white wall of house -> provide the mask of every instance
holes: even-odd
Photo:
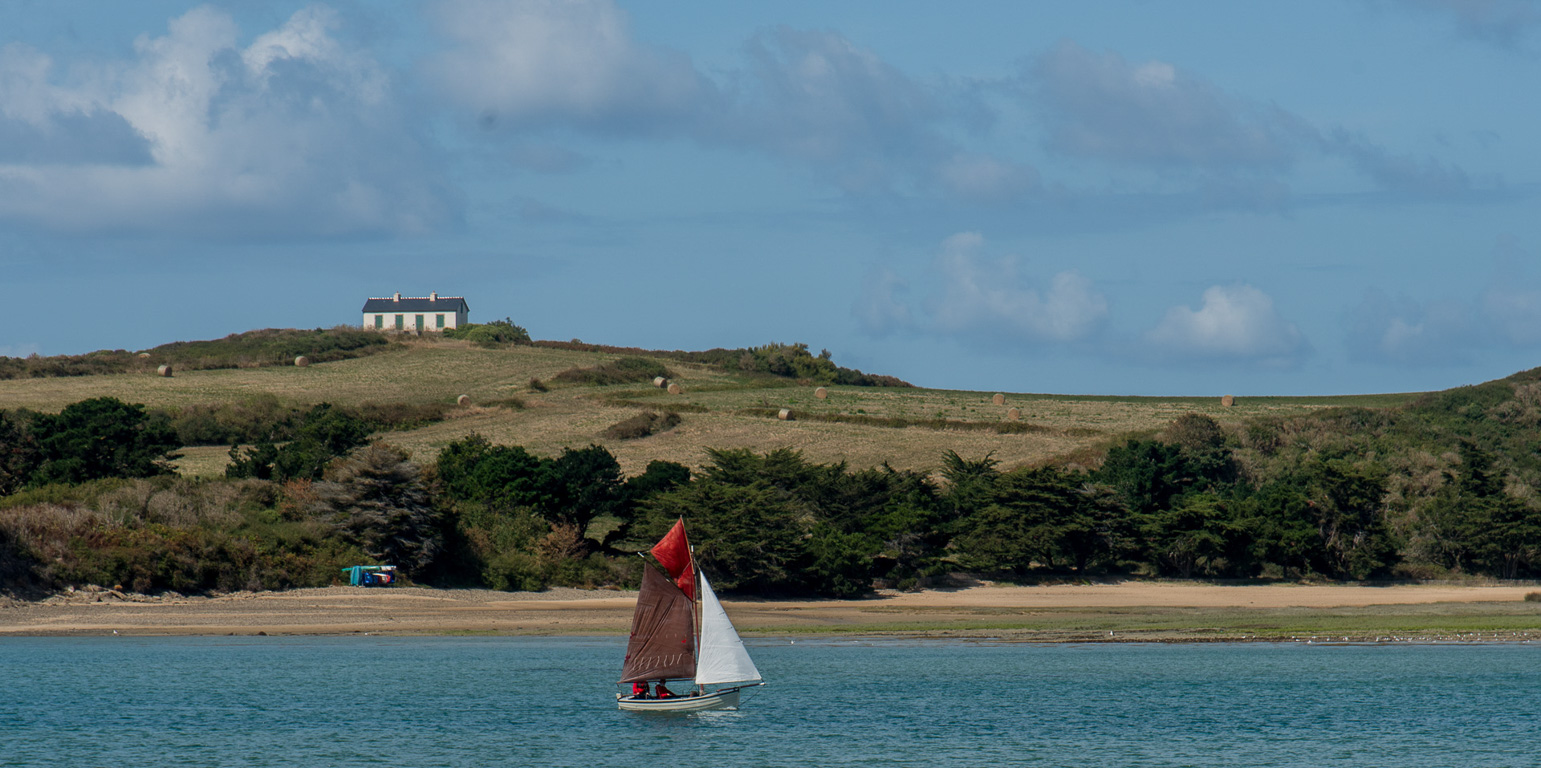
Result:
[[[403,331],[410,332],[419,330],[429,332],[458,328],[466,322],[464,312],[438,312],[364,313],[362,317],[362,325],[367,330]],[[401,317],[401,326],[397,327],[397,316]],[[421,329],[417,325],[419,316],[422,322]],[[439,325],[439,317],[442,317],[443,325]]]
[[[452,311],[450,302],[445,301],[445,311],[431,311],[367,312],[362,314],[362,327],[369,330],[409,332],[433,332],[456,328],[468,323],[468,311]],[[458,300],[454,305],[464,306]]]

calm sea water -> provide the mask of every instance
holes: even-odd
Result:
[[[1056,766],[1530,766],[1541,764],[1541,647],[1525,645],[1323,646],[1250,644],[1055,646],[936,641],[749,640],[751,651],[771,684],[750,697],[741,711],[665,716],[618,712],[613,700],[622,639],[434,638],[109,638],[0,638],[0,765],[135,766],[654,766],[1033,765]]]

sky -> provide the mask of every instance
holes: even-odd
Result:
[[[358,325],[366,297],[464,295],[476,323],[508,317],[537,337],[669,350],[801,342],[842,364],[940,389],[1146,395],[1295,395],[1422,391],[1476,383],[1541,366],[1541,4],[1530,0],[1339,0],[1335,2],[759,2],[552,0],[137,2],[19,0],[0,7],[0,356],[71,354],[210,338],[258,328]]]

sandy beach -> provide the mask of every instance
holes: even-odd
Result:
[[[1189,583],[1125,582],[1104,584],[1029,587],[985,585],[959,589],[882,594],[863,600],[727,600],[727,610],[745,634],[834,634],[1004,637],[1036,641],[1292,639],[1324,622],[1347,639],[1466,639],[1487,632],[1495,639],[1541,639],[1541,604],[1523,602],[1536,586],[1400,585],[1265,585],[1225,586]],[[568,635],[622,634],[627,631],[635,597],[633,592],[559,589],[536,593],[410,588],[370,589],[336,587],[204,597],[144,596],[104,590],[84,590],[32,602],[0,602],[0,635],[192,635],[487,634]],[[1403,633],[1391,638],[1388,626]]]

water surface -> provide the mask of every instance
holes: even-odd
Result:
[[[771,684],[748,697],[742,710],[674,716],[619,712],[612,701],[624,642],[618,638],[108,638],[0,638],[0,765],[381,766],[597,765],[912,766],[1055,765],[1117,766],[1536,765],[1536,730],[1541,721],[1541,647],[1529,645],[1319,646],[1286,644],[1044,645],[959,642],[750,639],[750,650]]]

